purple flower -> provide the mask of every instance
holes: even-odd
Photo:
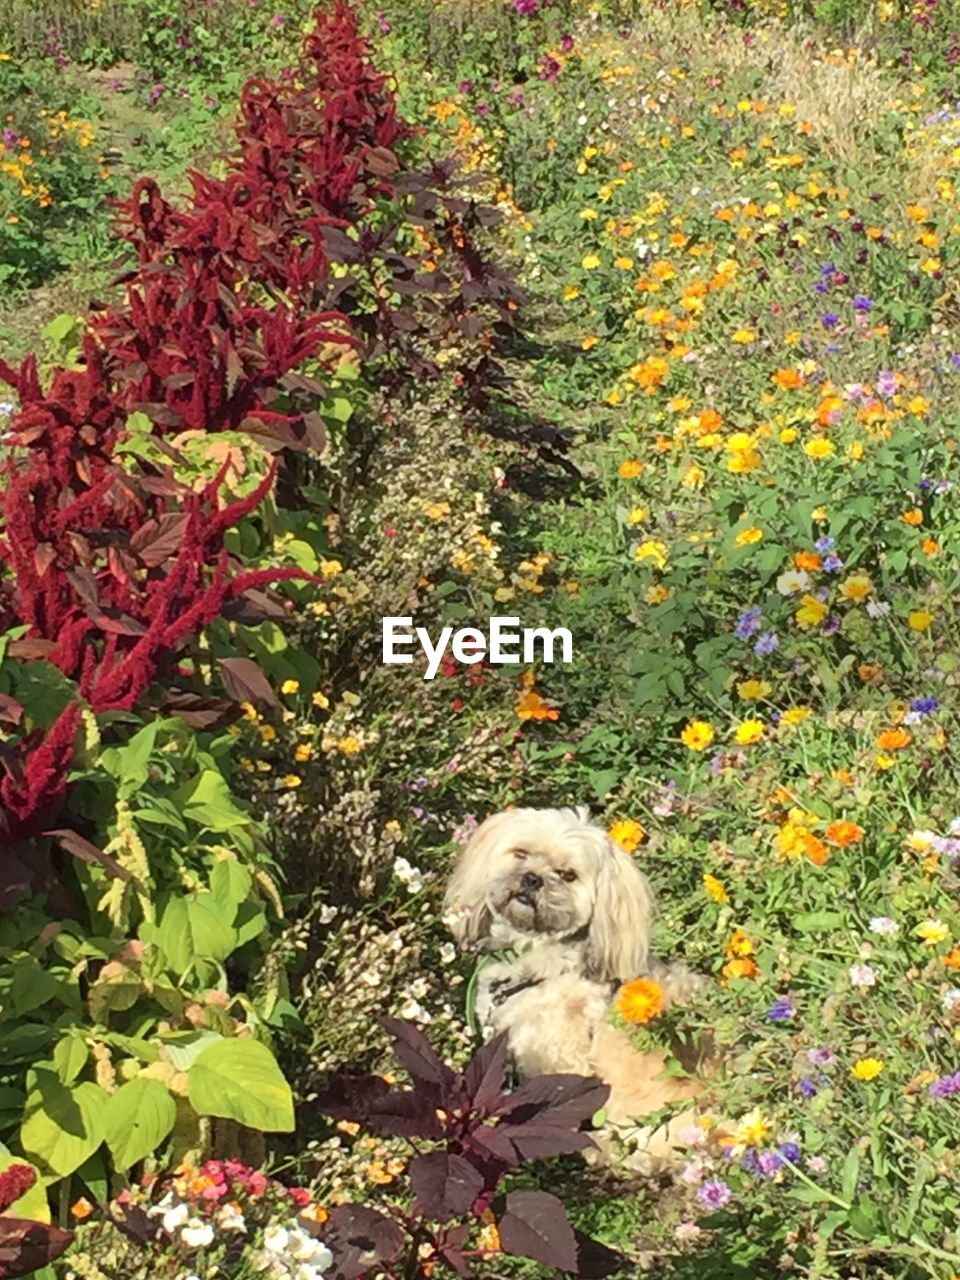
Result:
[[[829,636],[836,634],[839,630],[841,626],[841,619],[835,615],[831,615],[824,624],[822,630],[822,635]]]
[[[876,385],[877,394],[883,396],[891,396],[896,393],[897,387],[896,376],[892,371],[882,370],[878,375]]]
[[[832,312],[826,312],[821,317],[821,323],[824,328],[828,330],[832,330],[838,326],[840,322],[840,316]]]
[[[459,81],[458,88],[459,92],[466,94],[469,94],[473,88],[473,81],[467,79]]]
[[[780,1022],[787,1021],[795,1015],[796,1009],[792,996],[788,995],[777,999],[768,1011],[768,1019],[774,1022]]]
[[[949,1076],[942,1077],[929,1086],[929,1093],[930,1097],[938,1099],[953,1097],[960,1095],[960,1071]]]
[[[861,313],[868,313],[873,307],[873,301],[868,297],[864,295],[855,295],[853,302],[854,311]]]
[[[836,272],[836,266],[832,263],[826,263],[821,267],[820,272],[821,277],[825,278],[832,278]]]
[[[807,1051],[807,1056],[808,1060],[812,1065],[824,1067],[832,1065],[836,1058],[828,1048],[815,1048]]]
[[[825,281],[821,281],[814,285],[814,292],[820,295],[823,295],[829,292],[829,284]]]
[[[832,551],[835,545],[835,539],[829,535],[819,538],[814,545],[816,551],[822,554]]]
[[[781,1155],[795,1165],[799,1163],[801,1156],[801,1148],[796,1142],[788,1141],[780,1145],[779,1150]]]
[[[539,68],[538,73],[540,79],[547,82],[552,81],[556,78],[560,70],[560,64],[553,58],[548,55],[544,55]]]
[[[805,1077],[798,1082],[798,1090],[807,1099],[813,1098],[818,1092],[818,1084],[810,1077]]]
[[[951,366],[956,370],[960,370],[960,354],[954,353],[949,358]]]
[[[764,1151],[759,1154],[757,1162],[760,1172],[766,1177],[771,1178],[783,1168],[783,1161],[781,1156],[775,1151]]]
[[[823,564],[823,568],[829,572],[836,572],[844,567],[844,562],[839,556],[832,554],[825,557]]]
[[[936,712],[941,705],[939,700],[933,696],[924,696],[912,700],[910,704],[910,709],[920,715],[930,715]]]
[[[567,34],[561,38],[560,45],[560,49],[564,54],[571,52],[574,46],[574,39],[571,35]]]
[[[771,631],[760,635],[757,640],[754,646],[754,653],[758,656],[768,656],[778,649],[779,645],[779,640],[777,635]]]
[[[752,606],[739,615],[735,628],[735,634],[738,639],[745,640],[754,635],[760,628],[762,620],[762,613],[760,607]]]
[[[516,12],[522,16],[532,16],[537,13],[539,5],[539,0],[513,0],[513,4]]]
[[[728,1185],[722,1179],[712,1179],[703,1183],[698,1190],[697,1195],[698,1200],[705,1208],[713,1210],[721,1208],[730,1201],[732,1194]]]

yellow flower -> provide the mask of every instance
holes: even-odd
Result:
[[[639,460],[633,459],[629,459],[621,463],[618,469],[619,476],[624,479],[631,479],[639,477],[645,468],[645,464]]]
[[[646,508],[636,506],[631,508],[627,515],[627,524],[631,526],[642,523],[648,518],[648,512]]]
[[[801,600],[801,607],[797,610],[796,617],[798,624],[804,627],[811,627],[818,626],[828,613],[828,606],[811,595],[806,593]]]
[[[738,547],[755,544],[764,538],[763,532],[759,527],[752,526],[738,533],[735,541]]]
[[[595,335],[588,335],[583,338],[581,342],[581,350],[588,351],[600,343],[600,338]]]
[[[817,437],[804,443],[803,448],[804,453],[809,457],[816,460],[824,459],[833,455],[836,450],[836,445],[830,440],[824,437]]]
[[[294,751],[294,759],[298,762],[302,763],[310,760],[313,755],[313,749],[308,743],[302,743],[297,746]]]
[[[840,585],[840,594],[846,599],[860,604],[870,593],[873,587],[872,579],[867,575],[862,573],[851,575]]]
[[[732,341],[741,345],[750,345],[756,341],[756,335],[752,330],[745,328],[740,328],[733,333],[732,337]]]
[[[592,253],[584,256],[581,265],[586,270],[593,270],[597,268],[601,265],[601,260],[598,255]]]
[[[681,740],[685,746],[694,751],[704,751],[714,740],[715,732],[710,724],[701,720],[693,720],[688,723],[681,734]]]
[[[571,301],[580,296],[581,290],[576,286],[572,285],[568,285],[564,287],[563,298],[566,301]]]
[[[908,624],[911,629],[918,632],[926,630],[930,627],[934,619],[934,615],[926,610],[917,610],[911,612],[908,617]]]
[[[621,819],[614,823],[608,831],[608,835],[628,853],[634,853],[639,846],[646,838],[646,832],[640,823],[632,819]]]
[[[750,745],[756,743],[764,736],[764,723],[758,719],[749,719],[742,722],[735,731],[735,741],[741,745]]]
[[[704,873],[703,878],[703,882],[704,888],[710,898],[714,901],[723,904],[728,904],[730,900],[728,893],[721,881],[709,873]]]
[[[362,744],[356,736],[352,735],[348,735],[338,741],[337,747],[340,752],[345,755],[350,755],[358,753],[362,749]]]
[[[333,559],[331,560],[324,560],[320,562],[320,570],[323,576],[328,577],[335,577],[342,572],[342,563],[338,560]]]
[[[781,723],[793,726],[797,725],[808,719],[811,714],[810,708],[804,705],[800,705],[784,712],[781,718]]]
[[[324,693],[317,691],[312,696],[312,702],[315,707],[324,710],[328,709],[330,704],[328,698]]]
[[[292,695],[298,693],[300,688],[299,680],[291,679],[286,679],[281,686],[281,692],[286,695]]]
[[[853,1064],[850,1074],[855,1079],[863,1081],[869,1081],[875,1078],[883,1071],[885,1064],[882,1059],[869,1057],[859,1059]]]
[[[662,570],[666,568],[668,551],[666,544],[660,541],[648,540],[636,547],[634,554],[637,561],[652,559],[658,569]]]
[[[617,1009],[626,1022],[637,1024],[644,1024],[649,1022],[661,1012],[663,1007],[663,992],[658,983],[651,978],[639,978],[625,984],[620,990],[616,1002]]]
[[[739,683],[737,687],[738,695],[745,700],[757,700],[767,697],[771,691],[771,687],[769,683],[763,680],[753,678]]]
[[[303,780],[297,775],[293,774],[288,774],[283,779],[283,785],[287,788],[296,788],[300,786]]]
[[[914,931],[915,936],[919,938],[925,946],[933,947],[948,939],[950,935],[949,927],[938,919],[928,919],[921,923]]]
[[[733,1134],[733,1143],[735,1152],[740,1155],[747,1147],[758,1146],[763,1144],[770,1130],[770,1123],[757,1107],[742,1117]]]
[[[447,518],[451,513],[451,508],[449,503],[445,502],[431,502],[424,505],[424,513],[431,519],[437,521],[441,521]]]

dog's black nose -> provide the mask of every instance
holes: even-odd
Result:
[[[532,872],[528,872],[523,875],[521,884],[523,889],[531,891],[538,890],[543,886],[543,881],[541,877]]]

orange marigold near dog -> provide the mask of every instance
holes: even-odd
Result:
[[[650,1022],[663,1011],[663,990],[655,980],[648,978],[638,978],[622,986],[615,1002],[617,1010],[626,1021],[633,1024],[643,1025]]]
[[[824,832],[824,837],[828,843],[840,848],[845,848],[860,841],[864,834],[864,829],[854,822],[843,820],[838,820],[829,824]]]

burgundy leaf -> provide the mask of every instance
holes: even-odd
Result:
[[[440,1256],[461,1276],[469,1276],[473,1274],[469,1261],[465,1257],[462,1251],[470,1233],[471,1225],[470,1223],[440,1230],[437,1237],[437,1250]]]
[[[148,521],[138,528],[130,540],[130,547],[138,556],[141,562],[149,568],[157,567],[174,558],[181,547],[188,521],[188,515],[178,512],[163,514],[157,519]]]
[[[595,1145],[589,1135],[564,1127],[552,1126],[531,1121],[520,1125],[498,1125],[495,1130],[502,1138],[511,1141],[519,1156],[529,1160],[541,1159],[591,1148]]]
[[[479,1148],[487,1157],[513,1168],[518,1165],[519,1159],[514,1145],[509,1136],[501,1132],[502,1126],[481,1125],[473,1129],[468,1136],[468,1141],[471,1148],[475,1149]]]
[[[119,863],[76,832],[70,829],[53,829],[42,832],[45,836],[54,839],[65,850],[82,861],[100,865],[109,870],[111,874],[123,880],[129,880],[129,874]]]
[[[435,1052],[424,1034],[414,1024],[392,1017],[383,1017],[380,1021],[390,1036],[398,1059],[414,1079],[436,1085],[445,1090],[452,1090],[456,1081],[456,1073],[446,1066]]]
[[[488,1113],[501,1099],[504,1085],[507,1054],[507,1033],[502,1033],[477,1051],[463,1073],[465,1086],[472,1108]]]
[[[239,702],[263,702],[271,706],[278,706],[278,699],[271,685],[259,665],[250,658],[224,658],[219,660],[219,668],[224,687],[231,698]]]
[[[437,1151],[414,1158],[409,1167],[410,1183],[421,1208],[427,1216],[441,1222],[446,1222],[467,1212],[484,1188],[484,1179],[467,1159],[455,1153]]]
[[[609,1087],[596,1078],[567,1074],[546,1074],[527,1081],[519,1089],[508,1095],[496,1109],[496,1114],[513,1123],[521,1123],[535,1117],[541,1122],[546,1121],[555,1126],[564,1125],[575,1129],[602,1107],[609,1096]]]
[[[170,689],[165,694],[159,707],[164,714],[178,716],[190,727],[200,730],[218,729],[235,722],[242,716],[242,711],[234,701],[177,689]]]
[[[21,723],[23,714],[23,707],[16,699],[7,694],[0,692],[0,723],[6,724],[15,727]]]
[[[145,1245],[161,1236],[162,1225],[156,1217],[150,1217],[144,1209],[132,1204],[121,1205],[114,1201],[110,1205],[110,1216],[121,1233],[138,1245]]]
[[[574,1228],[574,1232],[578,1251],[578,1262],[576,1274],[586,1280],[600,1280],[604,1277],[617,1274],[634,1265],[630,1259]]]
[[[436,1114],[440,1095],[434,1086],[422,1085],[413,1091],[392,1089],[383,1078],[375,1075],[357,1076],[342,1074],[334,1077],[316,1097],[315,1104],[322,1113],[336,1119],[360,1121],[374,1132],[407,1137],[438,1138],[442,1136],[442,1129]]]
[[[544,1265],[576,1273],[578,1260],[576,1239],[562,1203],[555,1196],[540,1190],[518,1190],[507,1193],[502,1202],[502,1208],[495,1206],[500,1243],[504,1252],[530,1258]]]
[[[30,660],[41,660],[49,658],[57,649],[57,643],[52,640],[25,637],[10,642],[7,648],[7,652],[10,656]]]
[[[404,1232],[399,1225],[378,1211],[359,1204],[344,1204],[333,1208],[325,1225],[324,1238],[333,1255],[332,1280],[354,1280],[393,1262],[398,1258],[405,1244]]]
[[[26,1276],[48,1265],[66,1251],[73,1238],[73,1233],[50,1225],[30,1220],[0,1216],[0,1277],[19,1277]]]

